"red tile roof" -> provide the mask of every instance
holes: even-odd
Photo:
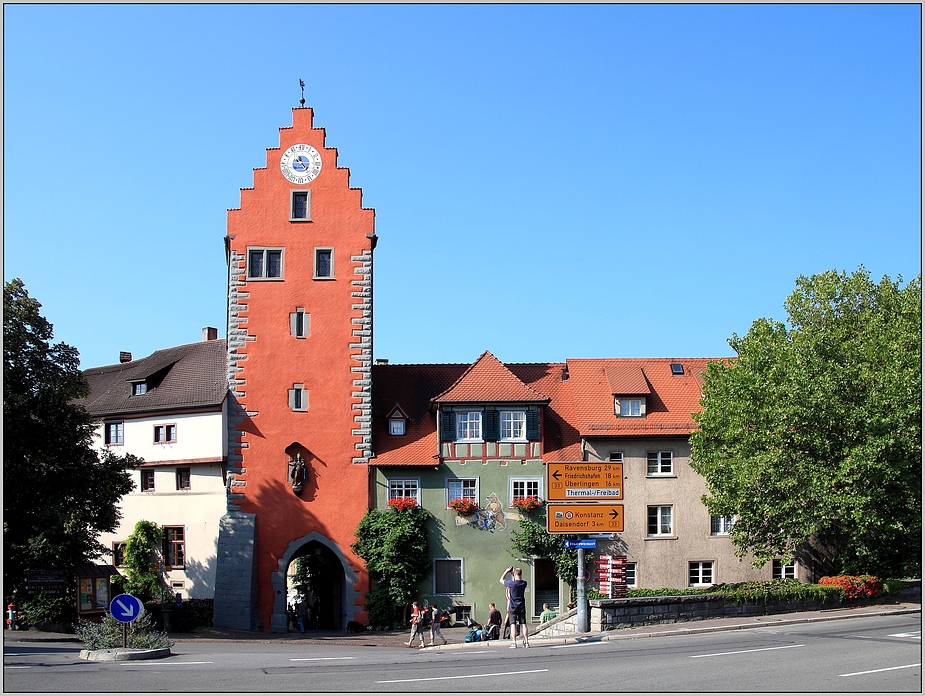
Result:
[[[604,365],[604,371],[611,388],[611,393],[615,395],[642,395],[652,393],[641,367],[633,365],[619,365]]]
[[[634,436],[687,435],[696,427],[691,414],[699,409],[702,380],[701,374],[710,358],[610,358],[606,359],[571,359],[567,361],[570,377],[569,383],[573,394],[576,418],[573,424],[583,436]],[[613,375],[634,375],[637,380],[640,374],[650,388],[646,398],[646,415],[640,418],[618,417],[614,414],[613,394],[645,394],[637,391],[615,391],[612,381]],[[684,375],[672,375],[671,363],[678,363],[684,366]],[[629,383],[618,380],[617,384],[623,390]]]
[[[511,402],[524,403],[549,402],[549,397],[529,387],[494,356],[486,350],[451,387],[433,399],[434,403],[476,403]]]

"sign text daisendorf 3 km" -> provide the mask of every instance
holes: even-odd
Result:
[[[551,502],[586,502],[623,499],[623,462],[594,462],[582,461],[564,462],[549,462],[546,466],[546,482],[547,500]]]

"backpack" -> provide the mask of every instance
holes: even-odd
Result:
[[[466,633],[465,640],[466,643],[476,642],[478,639],[478,634],[475,629],[471,629]]]

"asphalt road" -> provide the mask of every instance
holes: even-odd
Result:
[[[126,662],[88,662],[78,658],[80,644],[17,643],[4,646],[4,691],[9,692],[314,692],[624,692],[921,692],[921,614],[866,617],[734,631],[613,641],[538,645],[511,650],[507,641],[438,651],[350,646],[267,643],[177,643],[169,659]]]

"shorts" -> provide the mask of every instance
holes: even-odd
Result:
[[[509,608],[510,622],[513,625],[526,625],[525,614],[525,606],[522,606],[518,608]]]

